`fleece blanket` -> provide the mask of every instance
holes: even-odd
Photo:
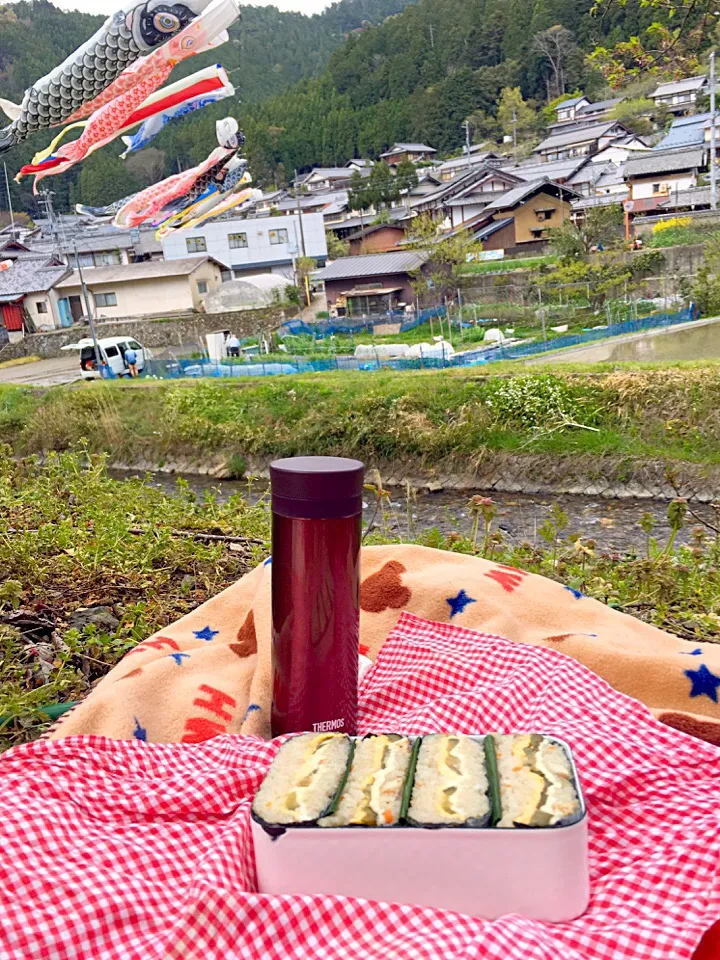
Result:
[[[643,702],[661,722],[720,746],[720,645],[686,642],[611,609],[551,580],[472,557],[414,546],[364,547],[362,561],[360,653],[374,662],[403,610],[426,619],[499,635],[513,641],[559,650],[585,665],[619,691]],[[51,734],[54,739],[83,733],[156,742],[198,743],[228,732],[270,737],[271,660],[271,574],[269,561],[203,606],[134,649]]]
[[[568,740],[575,754],[589,807],[591,898],[588,913],[574,922],[552,925],[510,915],[492,923],[451,912],[333,896],[269,896],[257,891],[249,819],[250,801],[280,742],[228,734],[196,744],[155,744],[82,736],[14,748],[0,761],[0,960],[179,960],[183,958],[265,960],[384,960],[389,957],[425,960],[683,960],[717,958],[718,941],[705,934],[720,915],[720,749],[657,722],[642,704],[615,691],[594,673],[557,650],[547,650],[404,615],[360,685],[360,732],[399,730],[407,732],[540,729]],[[438,863],[437,883],[453,864]]]

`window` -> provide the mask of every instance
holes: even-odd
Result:
[[[73,254],[69,258],[70,264],[76,268],[78,265],[78,258],[80,267],[91,267],[95,266],[95,261],[93,253],[81,253],[78,257]]]
[[[141,345],[133,340],[127,342],[126,348],[137,351],[143,349]]]
[[[536,216],[539,222],[548,221],[553,217],[555,211],[554,209],[536,210]]]
[[[288,244],[288,230],[286,229],[269,230],[269,237],[271,245]]]
[[[203,237],[197,237],[195,238],[188,238],[186,241],[187,253],[203,253],[207,251],[206,239]]]
[[[542,239],[543,237],[544,231],[541,229],[534,229],[530,231],[533,238],[534,239]]]
[[[229,234],[229,245],[230,249],[248,248],[248,239],[246,233]]]
[[[46,302],[36,302],[36,310],[38,314],[48,314],[48,307]]]
[[[661,192],[661,184],[659,183],[653,183],[652,188],[653,194],[656,194]]]
[[[119,250],[111,251],[95,254],[94,259],[95,266],[109,266],[122,264],[122,257]]]
[[[233,274],[232,270],[225,269],[221,271],[221,279],[222,283],[230,282],[233,278]]]
[[[101,307],[112,307],[117,306],[117,297],[115,293],[111,292],[112,293],[101,293],[95,294],[95,298],[96,306]]]
[[[105,348],[105,353],[108,358],[117,357],[119,353],[117,346],[109,346]]]
[[[208,290],[208,285],[206,281],[197,281],[197,287],[199,294],[206,294]]]

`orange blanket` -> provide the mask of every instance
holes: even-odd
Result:
[[[454,623],[521,642],[560,649],[595,671],[617,689],[645,703],[661,721],[720,746],[720,645],[686,642],[611,609],[547,579],[476,558],[414,546],[364,547],[362,560],[361,621],[361,653],[373,660],[404,609],[429,620]],[[53,739],[78,734],[97,734],[119,739],[197,743],[226,732],[269,736],[271,681],[271,611],[269,561],[216,598],[134,649],[50,735]]]

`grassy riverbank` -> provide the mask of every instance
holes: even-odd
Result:
[[[49,725],[39,707],[79,699],[138,642],[221,591],[266,556],[270,549],[267,504],[251,507],[238,495],[222,506],[209,497],[199,502],[181,480],[172,495],[137,480],[114,480],[107,475],[104,459],[78,454],[51,455],[41,466],[34,458],[19,461],[0,451],[0,750],[38,735]],[[689,640],[720,640],[720,538],[706,528],[695,531],[692,546],[676,548],[673,541],[653,542],[652,519],[647,517],[638,533],[638,551],[620,556],[600,553],[593,541],[576,538],[559,506],[538,531],[537,544],[506,545],[491,500],[473,498],[467,507],[475,520],[469,537],[428,530],[417,541],[429,546],[484,556],[548,576]],[[379,506],[376,526],[367,542],[389,541],[384,519],[391,509],[381,489],[374,490]],[[669,515],[674,532],[691,521],[683,504],[672,504]]]
[[[90,451],[107,453],[126,462],[143,456],[157,463],[184,456],[229,458],[241,466],[244,458],[305,454],[357,455],[370,463],[411,458],[424,464],[453,463],[464,470],[493,452],[556,457],[611,457],[618,461],[680,461],[711,466],[720,463],[720,364],[630,367],[557,368],[557,372],[530,373],[514,364],[498,364],[490,374],[475,370],[368,374],[336,373],[233,382],[217,381],[82,385],[39,392],[17,387],[0,387],[0,438],[20,454],[68,450],[84,443]]]

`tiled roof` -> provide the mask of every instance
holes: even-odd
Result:
[[[540,143],[533,152],[539,152],[565,146],[597,140],[606,135],[613,127],[617,125],[617,121],[606,121],[562,134],[553,135]]]
[[[697,90],[703,87],[707,81],[706,76],[697,76],[678,81],[673,81],[665,83],[659,85],[654,92],[649,95],[652,98]]]
[[[423,265],[430,255],[423,251],[408,251],[406,252],[394,252],[343,258],[339,259],[318,274],[317,279],[324,281],[333,280],[356,279],[365,277],[388,276],[413,272]]]
[[[661,151],[655,150],[637,157],[629,158],[625,163],[625,180],[635,177],[648,176],[703,167],[704,163],[704,149],[695,147],[693,148]]]
[[[83,276],[87,286],[115,283],[131,282],[185,276],[189,276],[200,266],[213,258],[205,256],[198,256],[172,260],[150,261],[133,264],[93,268],[83,268]],[[73,270],[72,275],[58,284],[58,288],[68,288],[78,286],[80,282],[78,272]]]
[[[35,259],[24,259],[17,262],[7,270],[0,272],[0,302],[9,302],[31,293],[46,292],[53,288],[58,282],[69,273],[68,267],[63,264],[57,265],[46,257],[39,257]]]

